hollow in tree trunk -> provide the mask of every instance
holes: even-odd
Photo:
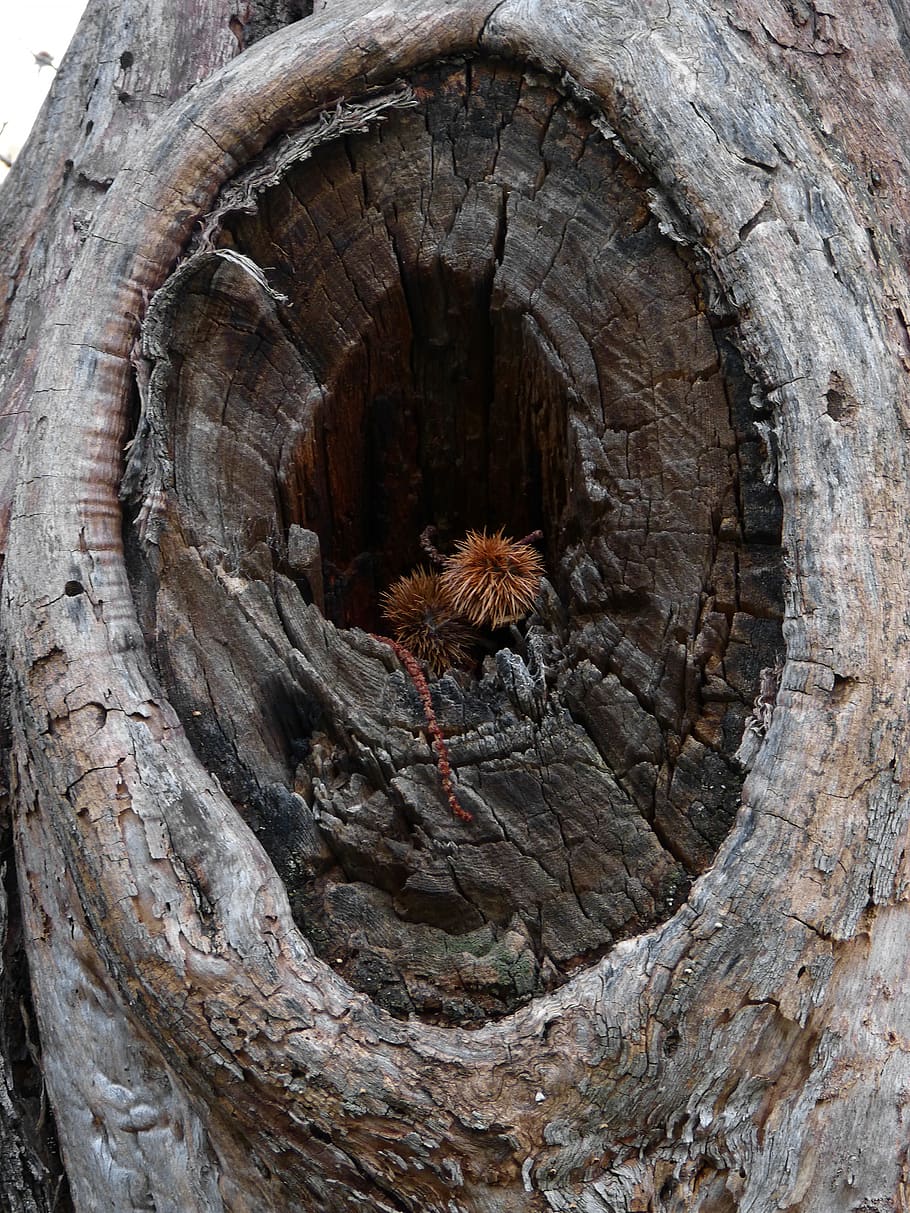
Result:
[[[907,578],[902,526],[907,492],[907,39],[904,6],[844,3],[837,18],[810,6],[600,3],[322,3],[315,11],[199,2],[176,11],[89,10],[33,138],[0,195],[6,289],[2,306],[5,712],[9,793],[5,871],[0,1192],[10,1208],[363,1211],[904,1209],[910,1018],[906,966]],[[518,539],[531,587],[509,599],[502,565],[472,607],[470,549]],[[399,581],[423,631],[403,631]]]

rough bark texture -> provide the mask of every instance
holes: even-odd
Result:
[[[5,551],[12,494],[20,466],[20,436],[31,412],[30,398],[51,399],[36,379],[42,325],[55,304],[92,227],[93,219],[116,173],[156,120],[178,96],[237,54],[238,41],[231,31],[232,6],[197,0],[191,5],[145,8],[90,3],[27,144],[0,195],[0,414],[3,422],[0,449],[0,547]],[[29,994],[8,818],[4,812],[0,837],[5,874],[0,930],[3,939],[3,1028],[0,1070],[11,1103],[2,1112],[0,1147],[3,1170],[0,1200],[13,1210],[65,1209],[68,1189],[57,1156],[56,1134],[36,1060],[41,1049]],[[9,934],[5,932],[7,896],[14,910]]]
[[[337,4],[257,44],[289,11],[219,17],[243,54],[192,91],[122,154],[68,277],[48,293],[41,330],[13,347],[4,397],[18,456],[4,589],[17,865],[45,1076],[76,1208],[521,1210],[877,1209],[906,1206],[907,975],[906,566],[899,537],[906,493],[906,153],[890,108],[909,95],[902,6],[846,5],[839,21],[813,9],[586,3]],[[417,535],[433,522],[448,542],[469,526],[543,527],[549,582],[526,628],[491,638],[484,664],[433,684],[471,824],[454,820],[438,788],[412,690],[375,639],[377,590],[419,558]],[[360,133],[312,132],[409,86],[415,97]],[[3,1104],[12,1193],[47,1194]],[[5,335],[40,320],[35,294],[16,269]],[[323,614],[313,556],[294,556],[307,531],[321,540]],[[123,445],[134,433],[126,518],[119,504]],[[759,672],[778,656],[781,613],[787,658],[779,679]],[[215,65],[211,34],[199,39],[200,77]],[[239,213],[235,183],[247,181],[256,206]],[[25,264],[44,224],[17,236]],[[759,714],[735,757],[754,695]]]

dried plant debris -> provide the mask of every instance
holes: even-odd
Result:
[[[783,676],[784,660],[782,656],[777,658],[774,665],[762,668],[759,677],[759,691],[755,698],[752,711],[745,722],[741,743],[734,756],[746,770],[750,769],[761,745],[770,728]]]
[[[457,612],[475,626],[498,628],[522,619],[533,606],[544,570],[542,556],[531,546],[530,539],[539,537],[538,533],[518,541],[506,537],[502,528],[495,533],[470,531],[465,538],[457,543],[455,553],[446,559],[441,581]]]
[[[502,528],[495,533],[471,531],[456,546],[455,554],[444,558],[433,545],[433,528],[427,528],[421,537],[421,546],[442,569],[441,573],[423,567],[398,579],[380,596],[381,607],[395,637],[375,636],[394,650],[419,693],[436,757],[442,786],[454,814],[462,820],[471,821],[473,817],[462,808],[455,795],[447,750],[436,719],[423,666],[438,675],[450,668],[470,666],[480,641],[479,628],[495,629],[523,618],[534,604],[544,571],[542,557],[530,544],[542,536],[538,531],[517,542],[506,537]]]
[[[519,621],[530,612],[540,589],[544,570],[542,557],[531,544],[543,536],[538,531],[518,541],[506,537],[503,528],[493,534],[473,530],[455,544],[455,552],[446,558],[433,545],[433,528],[426,528],[421,537],[421,546],[442,571],[438,572],[423,567],[398,579],[380,596],[382,611],[398,644],[405,646],[436,675],[453,666],[470,666],[480,636],[478,629],[494,630]]]
[[[473,821],[473,815],[462,807],[455,792],[448,750],[433,708],[430,690],[420,664],[409,650],[391,638],[374,634],[374,638],[389,646],[393,650],[412,681],[419,695],[424,712],[432,748],[435,754],[441,786],[454,815],[468,824]]]
[[[753,710],[745,724],[745,729],[753,732],[760,737],[765,737],[769,729],[780,688],[784,664],[782,658],[778,658],[774,665],[762,668],[759,678],[759,690],[754,702]]]
[[[464,667],[471,663],[478,639],[477,632],[457,612],[439,574],[422,568],[398,579],[380,596],[382,611],[391,628],[394,638],[435,674],[441,674],[450,667]]]

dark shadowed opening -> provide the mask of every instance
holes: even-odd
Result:
[[[516,538],[542,527],[551,543],[558,544],[565,507],[565,387],[555,376],[547,383],[533,333],[524,333],[508,311],[491,312],[492,260],[485,279],[473,283],[445,265],[432,276],[401,270],[401,280],[375,309],[375,326],[337,367],[325,368],[326,381],[314,407],[314,425],[323,435],[318,449],[304,435],[281,498],[285,519],[314,530],[320,538],[324,563],[326,615],[339,625],[381,630],[376,597],[394,579],[427,559],[417,540],[426,526],[437,527],[442,547],[473,529],[505,527]],[[513,368],[524,368],[523,380],[509,373]]]

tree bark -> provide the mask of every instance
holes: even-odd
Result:
[[[3,593],[17,894],[9,905],[27,951],[43,1074],[59,1139],[27,1152],[37,1082],[7,993],[0,1184],[11,1209],[52,1208],[64,1173],[75,1209],[812,1210],[907,1208],[906,772],[907,577],[900,536],[906,494],[907,288],[906,15],[903,6],[845,4],[837,19],[813,6],[569,3],[339,3],[280,29],[296,12],[193,6],[196,38],[176,37],[177,13],[149,15],[145,37],[88,14],[37,133],[0,197],[6,264],[3,498],[10,506]],[[430,686],[470,823],[452,819],[423,734],[420,704],[377,631],[377,592],[416,562],[425,523],[450,542],[469,528],[543,529],[547,577],[528,624],[486,637],[487,658]]]

